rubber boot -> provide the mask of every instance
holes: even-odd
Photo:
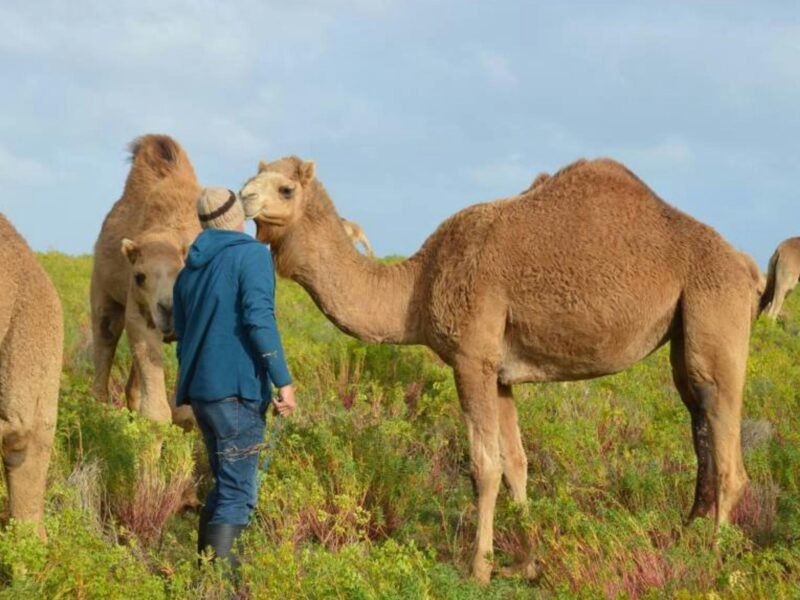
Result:
[[[198,532],[198,542],[197,547],[198,561],[198,566],[200,566],[202,562],[200,556],[207,547],[208,546],[207,535],[207,528],[212,514],[205,511],[201,510],[199,517]]]
[[[227,559],[230,563],[233,574],[235,575],[239,566],[239,562],[237,554],[232,551],[237,539],[241,533],[246,527],[246,525],[223,524],[208,524],[206,527],[206,544],[211,547],[214,551],[215,558]]]

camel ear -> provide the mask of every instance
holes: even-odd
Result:
[[[134,241],[127,238],[123,238],[121,242],[121,251],[126,257],[132,265],[134,264],[138,258],[140,253],[137,245]]]
[[[261,173],[267,170],[267,165],[266,161],[262,160],[260,160],[258,164],[258,173]]]
[[[315,176],[315,165],[314,161],[301,161],[298,167],[298,176],[300,183],[304,185],[310,182]]]

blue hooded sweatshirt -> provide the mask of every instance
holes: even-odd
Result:
[[[274,314],[275,279],[270,249],[244,232],[210,229],[202,232],[190,248],[185,267],[178,275],[173,292],[173,312],[180,371],[176,399],[178,405],[201,401],[214,401],[234,396],[251,400],[270,400],[272,395],[271,384],[280,387],[291,383]]]

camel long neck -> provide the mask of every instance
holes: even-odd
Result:
[[[335,212],[301,227],[287,239],[273,246],[279,273],[294,280],[306,289],[322,312],[341,330],[364,341],[398,343],[420,343],[419,330],[419,308],[417,284],[423,261],[417,256],[393,265],[385,265],[366,258],[355,250]]]

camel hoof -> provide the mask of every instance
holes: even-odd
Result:
[[[473,562],[472,573],[472,578],[482,587],[488,586],[490,582],[492,570],[492,563],[485,560],[481,560]]]
[[[193,487],[185,491],[181,499],[180,511],[193,512],[198,512],[202,506],[202,504],[197,495],[196,488]]]

